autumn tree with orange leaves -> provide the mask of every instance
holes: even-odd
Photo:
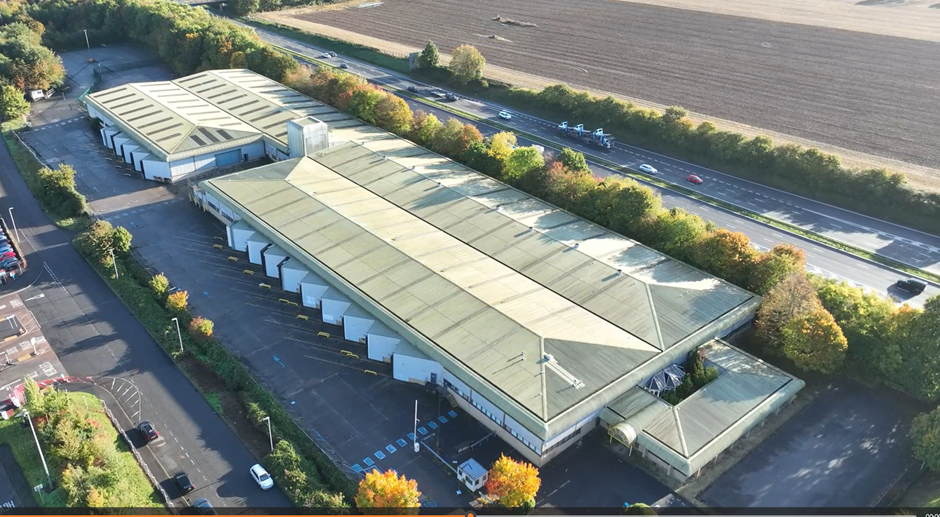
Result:
[[[534,507],[536,495],[541,485],[538,469],[526,462],[516,461],[502,454],[499,459],[491,467],[486,485],[487,493],[498,498],[498,505],[505,507]]]
[[[356,506],[361,509],[370,508],[387,508],[399,510],[394,513],[400,513],[401,509],[412,508],[419,508],[421,494],[418,490],[416,481],[406,479],[404,475],[399,476],[395,471],[389,470],[384,473],[374,469],[371,473],[367,473],[365,477],[360,483],[355,499]]]

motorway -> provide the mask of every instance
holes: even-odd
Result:
[[[749,182],[732,176],[623,144],[617,144],[614,151],[602,151],[559,136],[554,123],[513,111],[513,120],[499,120],[498,113],[505,107],[462,98],[447,104],[454,109],[535,135],[543,139],[584,152],[596,176],[621,176],[623,175],[590,159],[595,156],[634,168],[643,163],[651,164],[661,172],[657,179],[683,184],[720,200],[883,255],[940,274],[940,237],[934,236]],[[794,244],[806,250],[808,272],[847,281],[851,284],[919,306],[930,296],[940,293],[934,284],[921,295],[912,297],[892,287],[903,273],[779,230],[668,189],[649,184],[662,197],[663,206],[683,208],[723,227],[747,234],[758,249],[766,250],[778,243]],[[431,98],[430,92],[438,88],[420,84],[400,74],[366,63],[341,56],[328,60],[332,64],[347,63],[350,71],[386,87],[404,90],[410,85],[420,85],[419,97]],[[321,61],[319,57],[325,50],[260,29],[252,28],[263,40],[309,57],[312,64]],[[423,100],[402,96],[414,110],[421,109],[443,120],[453,118],[475,124],[485,136],[501,132],[499,128],[451,113]],[[692,172],[705,180],[703,185],[693,186],[684,181]],[[532,143],[520,138],[518,143],[525,145]]]
[[[151,420],[164,439],[148,449],[155,459],[145,461],[177,507],[187,506],[194,500],[205,496],[218,508],[252,507],[257,508],[292,507],[291,502],[277,489],[262,491],[249,476],[249,467],[258,461],[141,325],[70,244],[72,234],[54,226],[33,198],[5,146],[0,144],[0,194],[6,218],[8,207],[12,207],[23,250],[31,267],[17,282],[24,287],[20,295],[41,325],[46,338],[69,374],[77,377],[118,378],[113,387],[131,421]],[[183,499],[169,480],[180,470],[189,473],[197,489]]]

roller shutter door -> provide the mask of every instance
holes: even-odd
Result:
[[[226,152],[217,154],[215,156],[216,167],[224,167],[239,164],[241,156],[240,150],[234,150]]]

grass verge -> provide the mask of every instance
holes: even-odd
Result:
[[[6,443],[10,445],[15,459],[22,470],[30,486],[34,487],[40,484],[48,487],[48,482],[30,429],[21,425],[21,419],[14,418],[9,420],[0,421],[0,443]],[[66,495],[60,487],[50,492],[42,491],[33,495],[37,503],[46,508],[60,508],[66,506]]]
[[[589,155],[589,160],[614,170],[624,175],[674,191],[714,206],[845,252],[888,267],[935,282],[940,284],[940,276],[929,272],[854,246],[757,213],[680,186],[656,179],[594,155]],[[331,38],[314,35],[304,31],[270,22],[254,20],[243,20],[244,22],[297,40],[332,49],[340,53],[429,82],[434,82],[434,78],[408,69],[407,60],[385,54],[375,49]],[[454,108],[448,105],[424,98],[403,90],[383,85],[387,89],[400,96],[412,98],[453,114],[511,132],[548,147],[559,147],[558,143],[519,130]],[[472,93],[483,99],[503,104],[512,105],[507,95],[505,84],[485,89],[473,89]],[[532,106],[512,106],[543,117],[551,118],[551,114]],[[322,62],[286,48],[272,45],[279,50],[293,56],[302,58],[307,61]],[[353,48],[356,53],[346,52],[346,48]],[[452,84],[448,84],[451,89],[459,90]]]
[[[178,316],[181,327],[186,328],[193,317],[190,313],[172,313],[165,308],[147,285],[153,275],[131,257],[118,257],[119,278],[114,277],[110,268],[105,268],[83,252],[84,248],[79,242],[83,234],[72,242],[85,259],[143,325],[159,345],[165,350],[240,439],[260,458],[268,453],[266,427],[263,435],[259,434],[263,417],[270,416],[275,442],[284,441],[290,444],[301,458],[307,487],[322,487],[351,499],[357,487],[305,433],[296,423],[280,402],[255,379],[238,359],[214,339],[199,343],[194,342],[186,333],[182,335],[185,352],[180,352],[179,339],[171,319]],[[304,506],[314,489],[297,489],[298,484],[284,478],[283,470],[268,468],[279,485],[297,506]]]
[[[927,471],[922,474],[915,483],[911,485],[905,493],[893,506],[899,508],[940,508],[940,473]]]

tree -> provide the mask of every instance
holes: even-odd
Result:
[[[121,226],[113,228],[110,236],[111,244],[111,248],[117,256],[126,256],[130,251],[132,240],[132,234],[125,228]]]
[[[375,113],[376,115],[376,108],[381,100],[388,95],[385,91],[373,85],[364,85],[357,87],[352,94],[352,98],[347,111],[352,115],[357,117],[370,124],[376,125]]]
[[[406,479],[404,475],[398,475],[395,471],[389,470],[383,473],[375,469],[371,472],[366,474],[364,479],[360,481],[358,490],[355,496],[355,503],[358,508],[389,508],[393,509],[414,508],[419,508],[421,494],[417,489],[417,481]]]
[[[805,268],[805,254],[803,250],[789,244],[778,244],[768,252],[760,254],[752,268],[748,285],[749,289],[760,295],[765,295],[778,283],[784,278],[795,273],[803,272]]]
[[[680,260],[687,259],[692,255],[691,250],[694,250],[699,240],[705,235],[707,230],[705,220],[680,208],[672,208],[672,209],[658,213],[650,226],[649,238],[644,240],[650,243],[653,247]]]
[[[498,498],[500,505],[504,507],[516,508],[534,505],[534,499],[541,485],[538,469],[526,462],[516,461],[502,454],[491,467],[486,484],[487,493]]]
[[[461,45],[455,49],[449,67],[455,79],[462,84],[466,84],[474,80],[482,79],[485,65],[485,59],[482,55],[475,47],[468,45]]]
[[[910,435],[912,439],[912,443],[913,453],[915,457],[925,463],[927,467],[932,471],[940,471],[940,407],[928,413],[921,414],[914,418],[911,426]]]
[[[583,171],[588,173],[590,170],[583,154],[566,147],[559,154],[558,159],[565,167],[573,171],[579,172]]]
[[[724,229],[720,229],[706,237],[700,242],[695,253],[695,264],[705,270],[736,285],[746,286],[759,255],[757,251],[752,247],[749,237],[740,232],[734,232]]]
[[[416,62],[418,68],[427,69],[438,67],[440,60],[439,52],[436,44],[432,41],[428,41],[425,47],[418,56]]]
[[[231,7],[237,16],[244,16],[258,11],[260,7],[260,0],[235,0]]]
[[[207,343],[211,339],[213,334],[214,324],[211,320],[201,317],[196,317],[190,321],[188,331],[191,338],[198,343],[203,344]]]
[[[801,368],[807,370],[825,373],[832,373],[838,370],[843,364],[847,348],[847,342],[841,330],[830,313],[821,307],[804,316],[792,319],[783,327],[782,332],[784,354]]]
[[[63,83],[65,76],[65,70],[60,58],[54,54],[52,50],[34,43],[25,38],[0,40],[0,68],[0,73],[6,81],[17,87],[21,91],[28,89],[40,89],[44,90]]]
[[[796,320],[814,312],[821,306],[815,290],[804,273],[795,273],[785,278],[768,293],[757,313],[757,318],[755,323],[757,335],[770,350],[777,353],[781,352],[782,330],[791,320]]]
[[[936,400],[940,395],[940,296],[933,296],[926,301],[922,310],[917,310],[901,307],[892,319],[890,340],[899,345],[903,354],[894,382],[913,395],[926,400]]]
[[[158,298],[163,298],[165,295],[169,287],[169,282],[166,276],[162,273],[157,273],[159,274],[154,275],[149,282],[149,286]]]
[[[505,163],[503,174],[504,178],[511,183],[517,181],[526,175],[538,170],[544,167],[544,158],[539,150],[531,146],[515,148]]]
[[[375,124],[381,128],[396,134],[404,136],[411,130],[413,122],[413,114],[411,109],[405,101],[399,97],[391,94],[386,94],[378,103],[375,107]]]
[[[432,149],[441,154],[455,159],[459,159],[463,157],[471,142],[465,129],[465,125],[460,123],[458,120],[451,118],[439,130],[435,132],[431,140],[431,145]]]
[[[414,115],[414,120],[411,133],[411,139],[420,145],[427,145],[431,143],[436,135],[444,126],[434,114],[429,114],[419,109]]]
[[[492,157],[500,162],[501,169],[518,143],[515,134],[508,132],[501,132],[490,137],[489,148],[489,153]]]
[[[487,147],[483,142],[474,142],[468,148],[464,156],[465,162],[468,167],[493,177],[500,177],[502,170],[502,162],[493,156],[492,156]]]
[[[35,379],[31,376],[27,375],[24,379],[24,393],[26,406],[31,418],[42,416],[45,414],[45,405],[44,397]]]
[[[3,85],[0,91],[0,117],[4,121],[12,121],[19,118],[28,113],[30,109],[30,105],[26,100],[22,91],[11,85]]]
[[[170,311],[178,313],[185,311],[188,304],[188,292],[184,290],[172,293],[167,297],[166,306]]]
[[[657,515],[656,511],[652,508],[645,504],[641,503],[634,503],[624,508],[623,513],[625,515]]]
[[[623,235],[632,236],[637,235],[640,221],[654,214],[661,212],[661,200],[650,188],[641,185],[633,179],[605,178],[603,182],[597,183],[595,187],[588,192],[583,204],[583,210],[578,211],[588,218]],[[574,173],[586,176],[586,173]]]

